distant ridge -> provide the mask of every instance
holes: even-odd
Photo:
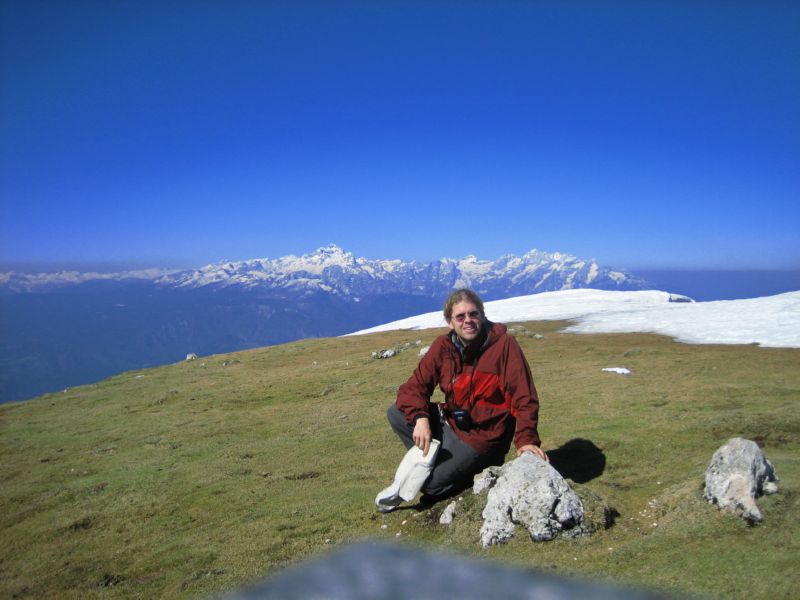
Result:
[[[622,271],[599,265],[595,259],[582,259],[569,254],[544,252],[534,249],[519,257],[509,254],[494,260],[483,260],[471,255],[460,259],[446,258],[429,262],[358,258],[333,243],[298,257],[291,255],[275,259],[268,258],[214,263],[201,268],[180,271],[155,269],[106,273],[67,271],[31,274],[14,272],[0,273],[0,287],[7,293],[43,291],[95,281],[132,281],[150,282],[161,287],[196,288],[209,287],[237,287],[291,292],[322,291],[358,301],[362,295],[405,294],[439,297],[457,287],[471,287],[488,299],[494,299],[524,294],[591,287],[606,290],[638,290],[647,287],[643,280]]]

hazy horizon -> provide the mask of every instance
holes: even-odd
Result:
[[[289,254],[268,256],[262,255],[235,258],[227,257],[209,261],[182,259],[152,259],[107,260],[99,259],[75,260],[51,260],[7,261],[0,259],[0,272],[12,272],[24,273],[70,271],[107,273],[149,269],[197,269],[209,264],[244,261],[258,259],[277,259]],[[773,266],[769,267],[726,265],[728,266],[656,265],[628,265],[610,264],[598,261],[603,266],[621,270],[634,274],[642,272],[706,273],[710,272],[729,273],[789,273],[800,271],[800,263]],[[379,255],[374,252],[366,255],[359,255],[352,253],[356,258],[366,258],[372,260],[416,260],[420,262],[430,262],[444,258],[461,259],[467,256],[444,255],[428,258],[414,259],[401,256],[384,254]],[[507,253],[503,253],[490,256],[475,255],[480,260],[496,260]],[[548,251],[539,248],[540,252],[574,254],[564,249]],[[313,253],[320,246],[295,254],[299,256]],[[593,256],[576,256],[581,259],[592,260]],[[348,248],[340,246],[347,253]]]

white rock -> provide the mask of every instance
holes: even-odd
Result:
[[[456,513],[456,502],[454,501],[449,504],[444,510],[440,516],[439,523],[443,525],[448,525],[452,524],[454,517]]]
[[[573,534],[579,535],[585,533],[583,526],[583,506],[580,499],[563,478],[549,463],[531,453],[525,454],[503,466],[502,471],[495,484],[489,491],[480,534],[482,547],[506,542],[514,535],[516,524],[524,525],[534,541],[545,541],[553,539],[563,531],[572,530]]]
[[[705,480],[704,498],[719,507],[733,512],[752,522],[760,522],[763,517],[754,499],[765,493],[771,494],[776,492],[778,479],[772,465],[755,442],[741,438],[733,438],[715,452],[706,473]]]
[[[498,466],[493,466],[486,469],[474,477],[473,484],[473,494],[478,495],[494,486],[498,478],[502,472],[502,467]]]

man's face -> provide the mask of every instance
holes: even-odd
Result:
[[[478,337],[482,327],[483,315],[476,305],[468,301],[462,301],[454,305],[449,323],[450,330],[453,330],[464,343],[468,344]]]

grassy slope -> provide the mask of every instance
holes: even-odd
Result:
[[[546,339],[520,335],[542,399],[540,430],[548,451],[576,438],[589,440],[603,451],[607,463],[602,475],[576,487],[581,494],[597,496],[620,512],[615,525],[588,538],[533,544],[522,531],[508,545],[483,551],[477,544],[480,504],[466,493],[456,522],[449,530],[437,524],[438,506],[431,511],[403,510],[381,516],[372,509],[374,494],[389,482],[403,450],[385,423],[385,410],[418,360],[415,347],[390,360],[372,360],[369,352],[418,339],[428,344],[436,332],[394,332],[361,337],[312,340],[123,374],[102,382],[0,408],[0,591],[5,596],[106,598],[203,597],[225,591],[298,560],[365,537],[404,540],[494,560],[723,598],[787,598],[796,594],[794,569],[800,552],[800,415],[800,351],[742,346],[691,346],[653,335],[564,335],[553,322],[527,325]],[[741,435],[761,442],[781,479],[779,494],[758,500],[766,521],[755,528],[715,510],[700,499],[704,472],[714,450],[730,437]],[[628,377],[600,372],[606,366],[626,366],[634,372]]]

